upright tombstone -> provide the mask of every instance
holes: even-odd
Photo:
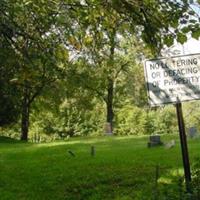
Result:
[[[188,130],[188,134],[189,138],[195,138],[197,135],[197,128],[195,127],[189,127]]]
[[[148,147],[151,148],[149,147],[153,147],[163,145],[162,141],[161,143],[160,135],[153,135],[149,137]]]
[[[105,134],[108,135],[112,135],[112,128],[111,123],[107,122],[105,125]]]

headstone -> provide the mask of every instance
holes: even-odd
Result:
[[[188,128],[188,134],[189,138],[193,138],[197,136],[197,131],[196,127],[192,127]]]
[[[173,148],[175,145],[175,140],[173,140],[169,141],[169,142],[165,144],[165,147],[168,149]]]
[[[160,135],[154,135],[149,137],[148,147],[151,147],[163,145],[163,144],[160,139]]]
[[[95,147],[93,146],[91,146],[91,156],[95,156]]]
[[[105,131],[106,135],[112,135],[112,128],[111,123],[106,123],[105,126]]]

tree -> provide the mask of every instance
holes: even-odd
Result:
[[[18,66],[16,65],[12,67],[15,62],[15,58],[14,54],[15,54],[13,50],[7,41],[3,36],[3,33],[5,33],[4,27],[5,21],[4,17],[1,11],[0,18],[0,50],[1,48],[0,55],[0,97],[1,95],[0,104],[0,126],[3,126],[8,125],[14,123],[18,119],[19,103],[18,99],[19,95],[19,92],[16,87],[12,87],[12,85],[10,81],[14,76],[17,72],[17,70]],[[4,1],[0,2],[0,7],[2,10],[5,9],[3,5],[4,5]],[[8,31],[7,34],[11,34]]]
[[[15,63],[13,56],[13,51],[6,45],[6,41],[1,40],[3,38],[0,38],[1,41],[0,44],[1,44],[0,61],[1,61],[0,66],[0,97],[1,95],[0,102],[0,126],[10,125],[18,120],[19,114],[20,103],[19,98],[19,91],[17,87],[12,85],[11,81],[14,77],[17,72],[17,65],[13,68],[11,67],[13,63]],[[10,59],[6,58],[10,57]]]
[[[77,21],[76,27],[78,31],[75,32],[74,40],[75,48],[79,42],[79,45],[78,51],[81,52],[78,60],[86,70],[81,73],[78,72],[81,82],[81,86],[92,91],[105,102],[107,111],[106,120],[111,126],[111,132],[114,117],[113,102],[116,90],[116,82],[120,74],[125,71],[130,65],[129,61],[127,62],[125,58],[126,50],[120,47],[120,41],[121,39],[130,35],[135,34],[138,39],[141,37],[144,42],[150,46],[152,50],[156,50],[158,52],[164,40],[161,33],[164,35],[168,33],[170,25],[169,22],[167,23],[165,18],[168,14],[179,12],[176,19],[179,20],[185,10],[185,8],[177,12],[178,6],[174,3],[168,4],[164,3],[162,4],[167,5],[170,11],[164,9],[163,6],[159,6],[160,10],[156,10],[160,2],[158,1],[147,2],[141,3],[141,1],[135,1],[134,4],[128,1],[97,1],[85,1],[78,5],[85,8],[79,14]],[[160,24],[160,16],[161,16],[164,22]],[[147,11],[151,13],[151,16],[147,15]],[[137,56],[136,52],[135,59]]]
[[[122,46],[121,41],[128,40],[133,35],[137,40],[146,44],[151,50],[153,54],[158,55],[164,44],[170,46],[174,40],[184,43],[187,39],[187,33],[191,32],[193,37],[198,38],[200,34],[198,20],[192,11],[188,1],[175,1],[153,0],[149,1],[131,0],[91,0],[77,0],[73,1],[69,0],[56,0],[42,1],[26,0],[22,1],[18,0],[2,0],[0,3],[0,38],[3,42],[2,53],[4,57],[8,56],[10,61],[4,63],[0,63],[6,73],[6,78],[1,79],[7,91],[15,91],[15,87],[18,94],[12,93],[12,95],[21,100],[21,112],[22,116],[21,125],[22,129],[21,140],[28,140],[29,117],[31,106],[35,99],[46,90],[65,77],[71,80],[72,85],[87,90],[88,95],[93,94],[105,103],[107,114],[106,120],[111,126],[111,131],[114,118],[114,109],[117,104],[116,97],[119,98],[121,88],[123,87],[119,80],[122,80],[127,72],[133,72],[132,68],[137,65],[137,60],[138,54],[136,51],[132,58],[126,56],[127,52],[127,47]],[[66,66],[70,66],[70,70],[66,71]],[[136,96],[134,102],[138,102]],[[181,28],[178,24],[182,24]],[[11,68],[12,73],[9,72]]]
[[[55,1],[44,2],[44,1],[39,2],[31,1],[2,1],[3,9],[1,13],[1,37],[8,42],[4,48],[8,47],[12,49],[15,62],[11,64],[11,68],[15,68],[16,64],[19,67],[18,72],[15,76],[15,81],[11,81],[16,84],[14,87],[18,86],[21,94],[21,140],[28,141],[29,118],[31,105],[37,96],[41,94],[45,87],[49,85],[58,78],[59,74],[64,68],[60,63],[60,60],[67,59],[66,49],[62,45],[58,36],[58,34],[54,28],[56,21],[57,11],[59,4]]]

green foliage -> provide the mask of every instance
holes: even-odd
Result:
[[[160,0],[148,1],[104,1],[96,0],[90,1],[52,0],[46,1],[22,0],[1,0],[0,5],[0,41],[1,45],[0,60],[1,79],[0,93],[2,97],[0,101],[0,125],[7,124],[18,121],[19,113],[25,116],[24,124],[29,124],[29,113],[34,113],[30,116],[33,121],[31,129],[31,138],[35,135],[49,135],[53,134],[64,135],[86,135],[92,132],[102,133],[103,121],[103,115],[107,115],[107,121],[112,123],[113,119],[117,128],[116,134],[151,134],[157,131],[171,132],[174,125],[170,123],[170,117],[174,119],[171,110],[168,115],[165,109],[160,112],[143,109],[147,102],[141,59],[150,53],[144,46],[150,47],[151,54],[158,54],[165,43],[168,47],[176,40],[182,44],[187,40],[186,34],[190,32],[194,38],[199,38],[199,22],[194,11],[190,8],[187,1],[164,1]],[[62,105],[67,101],[72,103],[61,109]],[[131,124],[131,119],[138,122],[133,128]],[[124,119],[127,111],[128,119]],[[22,110],[27,110],[26,116]],[[46,109],[45,103],[50,104]],[[97,112],[101,113],[99,119]],[[135,113],[130,113],[129,108]],[[37,99],[41,94],[41,99]],[[157,116],[162,116],[159,120]]]
[[[198,131],[199,129],[200,131],[200,126],[199,121],[200,123],[199,112],[199,103],[197,100],[196,102],[192,102],[183,104],[184,116],[185,124],[186,128],[192,127],[196,127]]]
[[[137,135],[154,134],[173,133],[177,130],[176,117],[175,109],[172,107],[159,108],[155,110],[149,110],[141,108],[134,106],[127,105],[122,108],[122,109],[118,111],[117,119],[116,124],[117,122],[116,134],[123,135]]]
[[[184,44],[187,40],[187,36],[184,34],[180,32],[178,33],[177,34],[177,41],[181,43],[182,44]]]
[[[194,16],[195,14],[191,12],[188,14],[191,10],[187,2],[171,1],[167,1],[157,0],[155,1],[133,1],[135,2],[129,1],[117,1],[114,6],[118,12],[123,13],[126,17],[128,16],[132,21],[132,26],[134,30],[139,25],[142,30],[140,33],[143,40],[147,45],[147,46],[151,48],[152,52],[157,55],[163,46],[164,44],[168,45],[172,44],[174,40],[180,40],[181,42],[185,41],[185,38],[176,35],[176,30],[178,30],[180,24],[190,24],[189,20],[190,20],[188,16]]]
[[[3,126],[12,124],[17,122],[18,118],[19,118],[20,108],[20,99],[19,101],[20,94],[18,88],[11,82],[17,70],[16,68],[10,68],[10,67],[6,65],[11,63],[4,61],[6,55],[1,52],[0,55],[0,60],[2,60],[1,64],[0,65],[0,97],[1,95],[0,102],[0,127]]]
[[[168,35],[163,38],[165,39],[163,39],[165,44],[169,47],[173,45],[174,40],[174,36],[172,35]]]
[[[31,119],[32,123],[30,129],[30,139],[34,141],[35,140],[40,142],[46,140],[66,139],[73,136],[85,136],[89,135],[102,134],[103,126],[104,122],[103,118],[104,114],[100,104],[91,97],[84,91],[74,91],[71,87],[72,92],[70,98],[64,98],[65,92],[62,90],[61,94],[57,92],[57,102],[55,97],[50,95],[49,93],[45,94],[47,98],[38,98],[39,101],[34,103],[34,111],[31,115]],[[62,96],[62,101],[60,101],[60,95]],[[67,94],[68,96],[68,90],[66,87]],[[54,92],[52,87],[53,94]]]
[[[198,28],[197,30],[193,30],[192,33],[192,37],[198,40],[200,36],[200,30]]]
[[[0,97],[1,95],[0,102],[0,108],[1,106],[0,113],[0,126],[6,126],[17,122],[19,117],[20,110],[20,106],[19,101],[17,98],[19,95],[17,90],[15,87],[11,87],[9,83],[7,84],[5,84],[5,80],[2,85],[0,80]]]
[[[117,121],[116,134],[119,135],[141,135],[145,134],[145,126],[144,128],[145,122],[145,111],[142,110],[144,109],[140,109],[140,108],[128,105],[129,106],[123,106],[125,107],[118,111],[117,117]]]
[[[199,157],[197,157],[192,167],[192,182],[191,186],[193,193],[194,198],[199,199],[200,197],[200,161]]]
[[[11,144],[15,143],[19,143],[19,140],[14,139],[9,137],[4,136],[0,136],[0,143],[6,144],[6,143],[10,144],[8,143],[13,143]]]
[[[59,2],[51,1],[46,2],[44,1],[14,1],[11,0],[2,2],[3,9],[0,16],[0,25],[1,29],[0,36],[0,40],[4,41],[2,48],[3,50],[4,56],[9,58],[9,62],[7,62],[2,66],[8,69],[9,66],[13,73],[11,79],[15,81],[12,86],[11,91],[16,88],[20,91],[18,96],[13,95],[18,99],[13,101],[21,101],[21,106],[22,132],[22,139],[26,140],[27,138],[29,126],[29,114],[31,111],[31,104],[43,91],[45,87],[49,87],[53,81],[60,77],[65,67],[68,60],[67,49],[63,47],[57,32],[54,29],[56,22],[56,15],[58,14]],[[5,111],[11,110],[13,103],[9,102],[11,106]],[[9,54],[5,51],[9,49],[11,53]],[[9,113],[10,116],[15,116],[13,113]]]

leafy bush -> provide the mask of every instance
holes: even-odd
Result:
[[[30,137],[32,141],[39,141],[43,138],[42,140],[46,140],[65,139],[69,137],[76,136],[83,136],[90,135],[99,134],[100,130],[102,131],[103,127],[103,113],[101,116],[101,108],[96,107],[97,113],[92,110],[81,109],[79,106],[80,105],[64,103],[59,106],[58,109],[47,110],[47,109],[36,111],[32,113],[31,117],[32,117],[31,121],[32,121],[30,132]],[[39,116],[38,114],[39,111]]]
[[[128,105],[126,106],[125,106],[117,113],[116,120],[115,124],[116,124],[115,134],[120,135],[130,135],[134,134],[135,135],[140,135],[145,134],[145,126],[146,118],[145,120],[146,115],[143,109],[134,106]]]
[[[196,160],[193,165],[192,168],[192,184],[191,184],[193,192],[194,199],[200,199],[200,158],[196,158]]]
[[[122,108],[117,114],[116,127],[115,134],[120,135],[139,135],[161,133],[172,133],[177,130],[176,113],[174,108],[169,106],[167,107],[155,109],[148,109],[140,108],[135,106],[127,105]]]

